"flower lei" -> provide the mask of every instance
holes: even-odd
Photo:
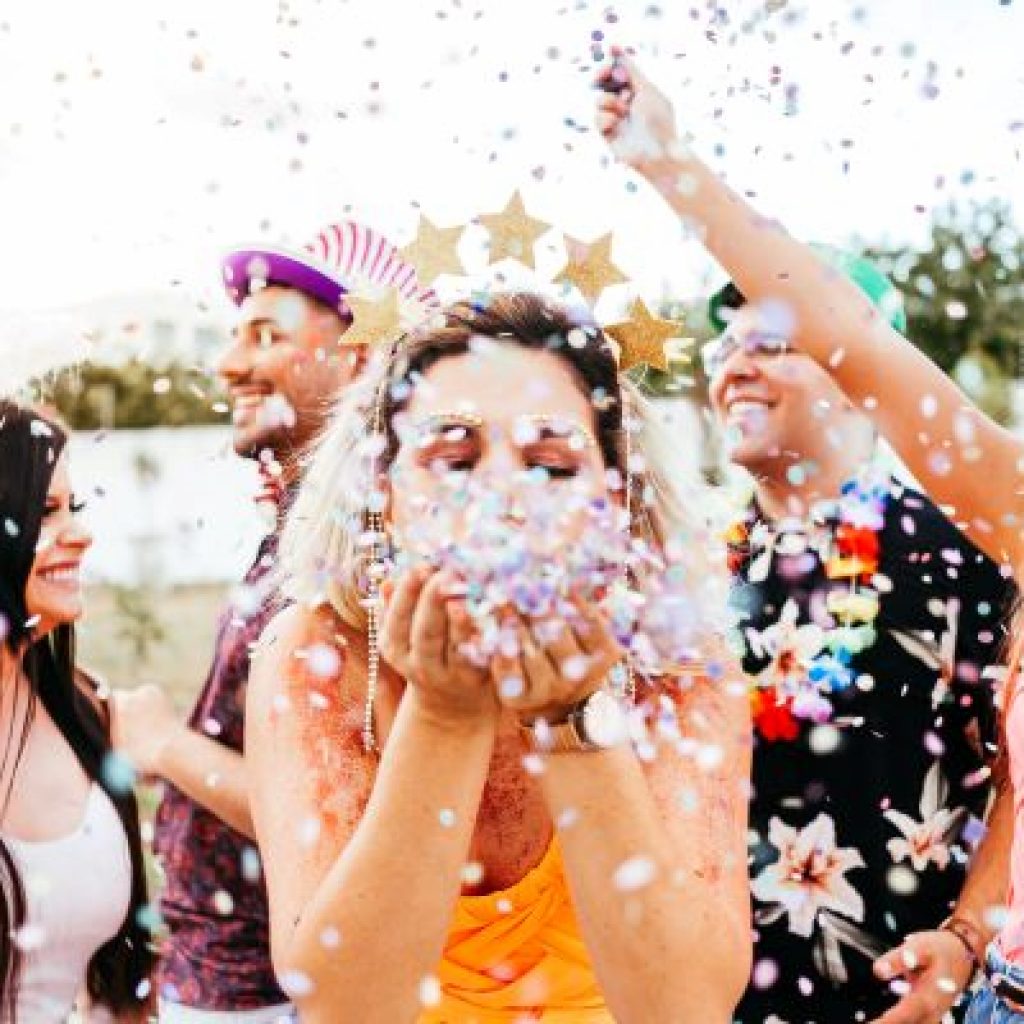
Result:
[[[825,604],[834,624],[828,628],[812,623],[797,625],[799,611],[794,600],[786,601],[777,621],[760,630],[745,629],[745,651],[770,659],[770,664],[751,683],[752,712],[756,728],[767,741],[792,740],[799,736],[801,719],[820,723],[830,720],[833,710],[831,695],[845,690],[856,682],[852,658],[871,646],[877,637],[874,622],[879,610],[879,597],[873,585],[879,566],[880,548],[878,534],[884,524],[885,505],[890,489],[889,480],[874,470],[860,475],[844,484],[838,501],[819,504],[812,512],[810,525],[790,519],[772,527],[759,518],[757,507],[752,502],[745,517],[731,524],[725,533],[728,567],[733,576],[743,571],[753,584],[767,578],[775,555],[790,556],[800,568],[801,559],[816,554],[828,580],[841,583],[828,591]]]

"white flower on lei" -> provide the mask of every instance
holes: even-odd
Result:
[[[847,870],[865,866],[860,852],[852,847],[836,847],[834,820],[823,812],[800,831],[773,817],[769,827],[769,839],[780,853],[779,860],[765,868],[752,883],[753,894],[759,901],[776,904],[789,915],[790,932],[803,937],[810,937],[820,911],[830,910],[856,921],[863,920],[864,906],[862,898],[845,877]]]
[[[890,840],[886,846],[896,864],[908,858],[916,871],[924,871],[931,862],[942,871],[948,866],[950,858],[950,845],[958,837],[967,814],[964,808],[951,809],[944,806],[948,793],[948,786],[936,761],[925,778],[919,808],[922,820],[917,821],[908,814],[892,809],[886,811],[884,817],[897,828],[901,836]]]
[[[797,624],[799,613],[798,605],[791,599],[786,602],[777,621],[762,630],[747,629],[747,635],[752,653],[757,657],[771,657],[771,663],[765,670],[765,675],[790,692],[804,687],[810,665],[823,649],[826,639],[825,630],[813,623]]]

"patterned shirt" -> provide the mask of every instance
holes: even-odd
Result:
[[[253,843],[172,785],[166,782],[155,825],[155,850],[161,859],[166,880],[160,908],[169,931],[158,973],[158,991],[163,1000],[205,1010],[249,1010],[288,1002],[276,982],[270,958],[268,907],[258,854]],[[251,650],[276,608],[266,581],[276,559],[278,536],[276,532],[266,537],[235,601],[226,609],[219,624],[213,664],[190,718],[189,727],[236,751],[243,751],[245,692],[249,671]]]
[[[746,521],[730,538],[737,639],[754,685],[755,742],[751,812],[751,876],[756,920],[753,981],[736,1014],[736,1021],[835,1024],[872,1020],[898,1000],[871,972],[872,960],[912,931],[933,928],[949,914],[963,886],[970,854],[980,838],[995,746],[996,723],[991,676],[1004,640],[1000,622],[1011,601],[1011,586],[995,564],[974,548],[925,496],[887,478],[872,486],[851,484],[840,501],[819,509],[811,524],[761,524],[752,505]]]

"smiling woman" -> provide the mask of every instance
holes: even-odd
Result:
[[[73,626],[83,613],[78,567],[92,539],[75,518],[79,508],[72,494],[64,431],[44,415],[0,399],[0,733],[8,738],[0,759],[0,1002],[4,1021],[64,1020],[77,1000],[127,1013],[144,1005],[150,963],[149,936],[139,916],[146,900],[137,809],[131,790],[115,786],[103,765],[110,748],[106,716],[93,685],[75,670]]]

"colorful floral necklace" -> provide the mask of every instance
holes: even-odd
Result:
[[[821,502],[812,509],[810,520],[785,520],[773,525],[762,520],[755,502],[751,503],[744,518],[732,524],[726,534],[728,566],[733,575],[743,572],[749,583],[763,582],[777,557],[786,558],[799,576],[813,569],[816,556],[829,580],[840,583],[827,592],[826,607],[833,624],[827,628],[814,622],[798,624],[799,608],[793,599],[785,602],[776,621],[759,630],[747,626],[743,631],[744,650],[770,662],[752,681],[751,696],[755,725],[765,740],[795,739],[800,733],[800,720],[822,723],[833,717],[832,696],[856,684],[852,658],[872,645],[876,637],[874,622],[880,608],[876,577],[879,565],[879,537],[891,485],[889,477],[872,468],[843,485],[838,501]]]

